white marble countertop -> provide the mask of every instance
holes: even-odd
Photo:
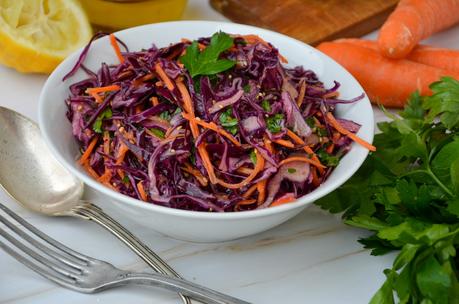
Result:
[[[283,225],[256,236],[230,242],[213,244],[195,244],[170,239],[151,231],[146,231],[135,224],[119,219],[123,223],[176,269],[185,278],[254,303],[272,304],[287,303],[367,303],[384,280],[383,269],[391,266],[394,254],[373,258],[356,240],[367,232],[342,225],[340,219],[325,213],[315,207],[311,207]],[[151,288],[135,287],[120,288],[93,295],[80,294],[58,287],[32,272],[4,253],[0,251],[0,303],[137,303],[180,303],[176,295]],[[65,218],[49,218],[26,211],[10,199],[4,191],[0,190],[0,201],[16,211],[42,230],[73,248],[86,254],[110,261],[121,268],[148,271],[147,267],[130,251],[96,224],[77,219]],[[40,75],[24,75],[0,66],[0,105],[14,109],[36,120],[38,95],[47,77]],[[209,7],[207,0],[190,0],[183,19],[227,20]],[[428,42],[434,45],[459,48],[459,26],[431,38]],[[381,119],[381,112],[375,111],[377,120]],[[376,37],[374,33],[367,37]]]

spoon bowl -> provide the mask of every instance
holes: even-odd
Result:
[[[42,140],[38,126],[22,115],[5,108],[0,108],[0,124],[2,128],[0,135],[0,183],[8,193],[26,208],[37,212],[49,215],[65,215],[78,204],[83,194],[84,188],[83,183],[72,175],[56,161]]]

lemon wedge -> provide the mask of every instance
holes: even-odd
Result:
[[[87,17],[77,0],[0,0],[0,63],[13,68],[21,72],[28,72],[49,73],[67,56],[72,52],[88,42],[92,35],[92,30]]]

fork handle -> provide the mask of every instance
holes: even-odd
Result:
[[[119,223],[107,214],[100,208],[93,204],[88,202],[83,202],[72,210],[72,215],[85,218],[99,224],[105,228],[120,240],[132,250],[147,264],[157,272],[166,275],[172,276],[177,278],[181,278],[179,274],[160,257],[141,241]],[[184,304],[192,304],[193,302],[189,298],[179,294],[181,299]]]
[[[115,282],[106,288],[122,285],[128,285],[132,284],[137,285],[145,285],[163,288],[170,291],[177,292],[197,300],[203,303],[214,304],[252,304],[250,303],[216,291],[206,287],[179,278],[175,278],[160,274],[140,273],[125,273]]]

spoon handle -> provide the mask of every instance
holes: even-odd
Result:
[[[71,215],[93,221],[99,224],[105,228],[131,249],[152,268],[157,272],[163,274],[179,278],[182,278],[176,271],[146,245],[125,228],[119,223],[107,214],[100,208],[93,204],[88,202],[85,202],[73,208]],[[186,296],[179,294],[184,304],[190,304],[194,303]]]

